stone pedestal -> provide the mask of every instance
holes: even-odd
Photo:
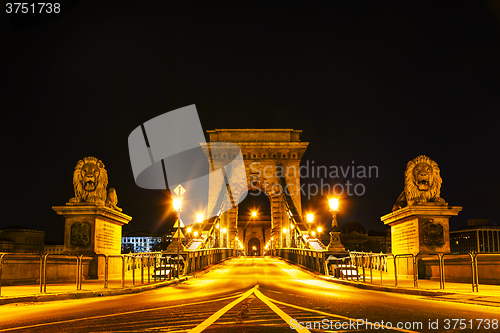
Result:
[[[457,206],[442,206],[432,203],[426,203],[425,205],[409,206],[402,208],[381,217],[382,222],[391,226],[391,243],[393,255],[404,254],[427,254],[450,253],[449,228],[449,217],[458,215],[462,208]],[[411,257],[404,257],[402,256],[397,258],[398,270],[398,274],[405,275],[413,275],[413,262]],[[388,263],[391,267],[394,263]]]
[[[58,214],[65,218],[64,254],[76,254],[97,255],[101,254],[110,255],[121,255],[122,226],[128,223],[133,218],[109,207],[89,205],[69,205],[65,206],[55,206],[51,208]],[[104,275],[104,256],[97,256],[96,260],[92,262],[89,268],[89,276],[92,278],[97,278]],[[109,267],[109,274],[116,274],[121,273],[121,264],[117,260],[109,261],[114,264]]]
[[[344,247],[341,243],[340,236],[340,232],[336,231],[331,231],[330,234],[330,242],[327,248],[327,252],[332,252],[338,254],[348,254]]]
[[[446,253],[450,253],[449,232],[449,217],[458,215],[462,208],[457,206],[441,206],[430,203],[425,204],[427,205],[408,206],[381,217],[382,222],[391,226],[391,238],[392,254],[425,254]]]

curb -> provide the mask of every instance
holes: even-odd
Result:
[[[164,287],[186,281],[191,277],[186,276],[177,280],[172,280],[134,287],[128,287],[121,289],[106,289],[95,291],[79,291],[67,293],[59,293],[23,296],[15,296],[0,298],[0,305],[25,302],[40,302],[53,301],[99,297],[122,295],[129,294],[138,293]]]

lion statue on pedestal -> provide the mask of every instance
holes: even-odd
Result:
[[[393,211],[400,209],[407,206],[418,205],[448,205],[440,196],[440,190],[442,182],[440,175],[440,171],[436,162],[424,155],[421,155],[416,158],[408,162],[405,172],[405,185],[404,190],[397,200],[393,207]]]
[[[73,176],[73,184],[75,193],[75,197],[70,199],[69,204],[80,205],[93,205],[110,207],[116,210],[121,211],[116,205],[118,202],[115,189],[111,188],[107,192],[108,179],[107,172],[102,161],[94,157],[85,157],[76,164]]]

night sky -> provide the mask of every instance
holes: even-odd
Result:
[[[169,195],[164,191],[141,189],[135,185],[128,152],[128,136],[133,129],[153,117],[195,103],[204,130],[226,128],[290,128],[303,130],[301,140],[310,143],[301,163],[330,166],[378,166],[378,177],[369,179],[340,178],[322,180],[332,183],[362,183],[366,192],[361,196],[343,195],[338,220],[340,225],[348,221],[358,221],[367,229],[384,230],[380,217],[390,212],[403,187],[403,173],[408,161],[424,153],[439,164],[443,181],[441,195],[450,205],[463,206],[463,211],[449,221],[452,231],[464,226],[469,218],[486,218],[491,223],[500,224],[499,203],[500,141],[498,131],[500,103],[500,3],[493,1],[423,2],[286,1],[269,3],[237,1],[222,3],[173,4],[169,1],[62,1],[64,11],[58,15],[0,15],[3,60],[0,75],[4,87],[0,93],[0,107],[2,111],[3,211],[0,227],[19,225],[45,231],[47,240],[62,240],[64,220],[51,207],[65,204],[73,195],[72,174],[77,161],[87,156],[94,156],[104,161],[109,177],[109,186],[117,189],[119,207],[134,218],[123,231],[163,232],[173,225]],[[326,225],[331,220],[325,195],[303,199],[303,211],[316,211],[318,221]],[[319,183],[320,179],[302,178],[306,184]]]

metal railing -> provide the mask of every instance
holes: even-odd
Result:
[[[500,253],[484,253],[455,254],[451,253],[441,254],[399,254],[395,255],[391,254],[377,254],[361,252],[350,252],[351,265],[355,265],[357,269],[361,268],[363,282],[366,282],[365,268],[368,268],[370,273],[370,283],[373,283],[374,258],[379,258],[379,263],[385,258],[385,268],[384,266],[377,268],[380,272],[380,284],[383,284],[383,278],[384,272],[388,274],[388,269],[389,257],[392,257],[392,261],[394,270],[394,286],[398,286],[398,259],[403,258],[411,258],[411,263],[413,274],[413,286],[418,288],[419,272],[419,268],[418,261],[424,258],[437,257],[439,281],[439,289],[445,289],[445,280],[446,282],[445,269],[446,257],[454,256],[454,259],[470,259],[471,275],[471,284],[473,292],[478,292],[479,286],[478,257],[482,257],[491,256],[500,258]]]
[[[313,271],[323,274],[327,274],[328,270],[326,270],[325,252],[308,249],[282,248],[270,250],[271,255],[279,257],[292,262],[298,265],[306,268]]]
[[[145,272],[147,275],[147,284],[151,283],[152,271],[155,272],[162,262],[169,259],[163,258],[161,252],[154,252],[150,253],[111,255],[100,254],[88,255],[82,254],[78,255],[74,254],[46,254],[42,255],[36,254],[0,253],[0,297],[1,295],[3,274],[7,265],[12,265],[5,259],[36,259],[40,261],[38,278],[34,279],[35,283],[38,282],[40,289],[40,293],[47,293],[48,278],[47,269],[53,265],[58,265],[58,261],[52,262],[48,259],[58,259],[60,260],[74,258],[75,272],[75,280],[76,290],[82,290],[84,275],[84,261],[98,260],[99,257],[104,258],[104,274],[103,278],[104,288],[109,288],[110,274],[110,258],[121,258],[120,278],[121,282],[121,287],[124,288],[126,284],[126,273],[131,271],[132,279],[132,284],[136,286],[136,270],[140,268],[141,272],[141,284],[145,284]],[[153,275],[154,282],[166,280]],[[72,274],[67,273],[66,278],[71,278]],[[170,271],[167,278],[171,279],[171,273]]]
[[[237,250],[229,248],[222,248],[220,249],[205,249],[190,251],[186,253],[186,258],[185,263],[184,270],[183,274],[189,274],[202,269],[210,265],[217,263],[230,257],[235,257]]]

